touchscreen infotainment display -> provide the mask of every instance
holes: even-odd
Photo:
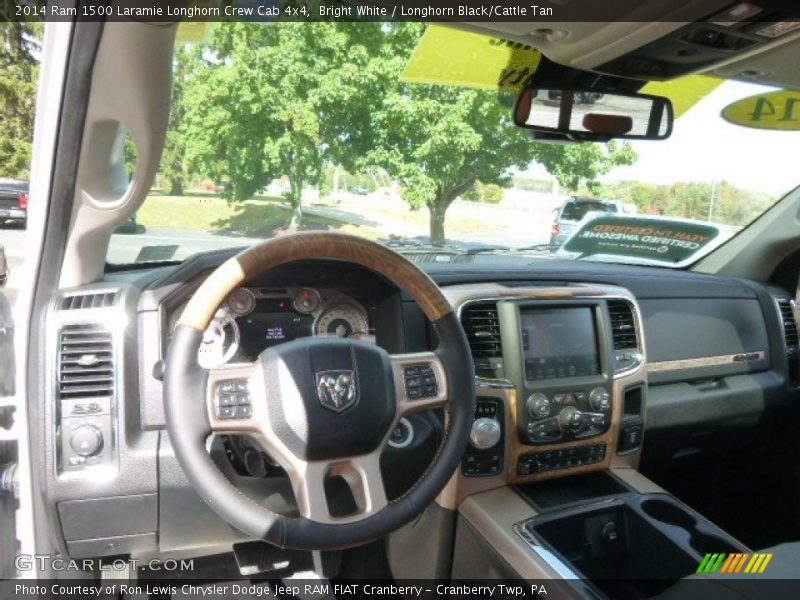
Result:
[[[587,307],[571,307],[550,309],[524,309],[520,311],[521,333],[525,365],[525,378],[530,381],[535,380],[597,375],[600,371],[595,322],[592,309]]]

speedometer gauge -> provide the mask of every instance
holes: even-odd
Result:
[[[198,352],[198,364],[205,369],[215,368],[221,366],[231,359],[238,349],[239,339],[239,330],[233,318],[225,310],[218,310],[208,327],[205,331]]]
[[[324,310],[317,320],[314,329],[316,335],[329,336],[334,336],[342,338],[352,337],[356,334],[365,334],[367,331],[367,317],[357,308],[348,304],[336,304]]]
[[[238,288],[231,293],[227,300],[227,304],[231,311],[237,316],[244,316],[252,312],[256,305],[256,298],[251,290],[244,288]]]

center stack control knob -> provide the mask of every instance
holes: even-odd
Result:
[[[566,432],[577,432],[581,428],[583,420],[583,413],[579,410],[571,406],[567,406],[559,413],[558,420],[559,427]]]
[[[592,409],[598,411],[606,411],[610,406],[610,397],[607,391],[601,387],[593,388],[589,395],[589,402]]]
[[[526,408],[530,416],[535,419],[543,418],[549,416],[551,405],[550,401],[547,396],[541,393],[535,393],[530,395],[526,402]]]
[[[501,435],[501,429],[497,420],[485,417],[482,417],[475,420],[472,426],[470,437],[470,441],[473,446],[478,449],[488,449],[494,446],[499,442]]]

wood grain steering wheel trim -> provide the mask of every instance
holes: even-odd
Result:
[[[336,259],[354,263],[372,270],[384,276],[414,297],[424,314],[433,322],[448,314],[452,309],[449,303],[433,281],[412,263],[397,253],[374,242],[346,234],[331,232],[304,232],[270,239],[249,248],[225,262],[204,281],[187,304],[178,322],[202,332],[206,329],[217,309],[231,292],[248,279],[278,266],[298,260],[320,258]]]

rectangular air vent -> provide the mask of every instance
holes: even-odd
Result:
[[[99,292],[95,293],[91,293],[75,294],[64,296],[61,301],[59,306],[59,310],[71,310],[101,308],[111,306],[115,303],[116,292]]]
[[[628,302],[624,300],[609,300],[607,304],[610,315],[614,350],[620,350],[638,348],[638,343],[633,310],[633,306]]]
[[[502,354],[499,323],[498,318],[497,306],[495,302],[479,302],[467,306],[462,310],[461,321],[471,348],[473,356],[476,362],[482,359],[501,358]]]
[[[58,396],[62,399],[74,398],[105,397],[113,395],[114,389],[114,363],[111,333],[103,327],[93,324],[65,325],[60,332],[58,360]]]
[[[790,352],[797,352],[800,348],[800,341],[798,337],[798,329],[794,312],[794,302],[788,299],[780,298],[776,300],[782,323],[787,350]]]

